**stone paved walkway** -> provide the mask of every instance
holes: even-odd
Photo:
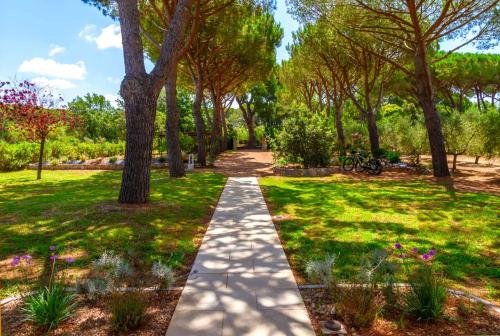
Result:
[[[278,237],[257,181],[256,177],[232,177],[228,180],[203,241],[167,332],[167,336],[193,336],[197,335],[210,336],[242,336],[246,335],[265,336],[290,336],[294,335],[315,336],[314,332],[295,280]]]

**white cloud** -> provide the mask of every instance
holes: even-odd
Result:
[[[100,50],[111,48],[122,48],[122,44],[120,26],[115,24],[110,25],[101,29],[98,35],[98,27],[94,25],[86,25],[83,29],[79,34],[79,37],[84,39],[89,42],[95,42],[97,46]]]
[[[73,83],[64,79],[57,78],[53,79],[49,79],[45,77],[37,77],[32,79],[32,82],[42,87],[49,87],[53,89],[60,90],[64,90],[73,88],[77,87]]]
[[[120,97],[116,95],[112,94],[104,94],[104,96],[109,102],[110,100],[111,105],[116,108],[117,106],[118,108],[118,100]]]
[[[97,26],[93,25],[86,25],[83,29],[83,30],[79,32],[78,36],[81,38],[85,39],[86,41],[91,42],[95,40],[96,30],[97,32]]]
[[[115,84],[119,84],[121,81],[121,79],[112,77],[110,76],[109,76],[106,78],[108,82]]]
[[[73,64],[68,64],[60,63],[51,59],[47,59],[36,57],[28,61],[24,61],[20,66],[18,70],[20,72],[24,72],[33,73],[45,76],[49,76],[61,78],[83,80],[86,76],[86,70],[85,65],[83,61],[79,61]]]
[[[51,57],[64,52],[66,51],[66,48],[63,47],[58,45],[51,45],[51,48],[48,54]]]

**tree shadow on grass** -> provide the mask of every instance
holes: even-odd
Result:
[[[121,205],[116,202],[119,189],[121,173],[117,172],[103,172],[82,177],[76,173],[55,172],[50,175],[46,171],[44,180],[27,182],[22,176],[19,183],[10,183],[0,187],[0,223],[3,218],[9,218],[8,222],[0,226],[0,260],[16,255],[30,253],[35,258],[44,260],[42,279],[50,272],[49,245],[56,245],[59,252],[66,255],[77,251],[80,256],[73,267],[83,269],[87,268],[91,260],[106,250],[113,250],[127,257],[135,268],[141,271],[147,269],[154,260],[162,260],[182,268],[186,256],[196,251],[196,239],[200,238],[208,221],[208,217],[215,206],[225,181],[221,175],[209,173],[193,173],[182,179],[170,179],[166,172],[154,172],[152,177],[151,196],[151,203],[143,206],[131,206]],[[60,176],[67,176],[66,180]]]
[[[335,180],[313,179],[270,179],[263,182],[263,189],[276,214],[289,214],[292,218],[276,223],[286,247],[292,255],[292,261],[302,273],[306,260],[322,256],[327,253],[341,253],[337,266],[340,273],[344,276],[352,275],[362,256],[376,249],[389,248],[396,242],[400,242],[408,248],[415,246],[421,249],[436,248],[439,252],[437,258],[450,278],[457,281],[466,281],[470,277],[498,284],[499,277],[498,249],[494,242],[498,228],[497,219],[498,199],[488,194],[449,192],[442,187],[425,181],[357,181],[349,179]]]

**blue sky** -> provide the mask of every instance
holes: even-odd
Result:
[[[0,80],[9,80],[15,78],[19,80],[28,79],[44,85],[50,85],[62,94],[66,101],[90,91],[105,95],[110,98],[117,97],[120,83],[124,73],[123,58],[118,23],[104,16],[96,9],[78,0],[1,0],[0,21]],[[299,26],[287,12],[285,0],[277,0],[277,8],[275,16],[284,29],[284,38],[277,52],[278,62],[289,57],[285,46],[292,42],[292,34]],[[443,49],[447,49],[459,42],[452,41],[442,45]],[[474,51],[469,46],[465,51]],[[500,48],[496,47],[495,52],[500,52]]]

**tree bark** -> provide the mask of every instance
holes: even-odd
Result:
[[[252,149],[256,148],[256,138],[255,129],[254,125],[253,118],[250,118],[246,119],[245,117],[245,120],[248,132],[249,137],[248,141],[247,148]]]
[[[42,166],[44,150],[46,141],[45,137],[42,137],[40,144],[39,159],[38,158],[37,175],[37,180],[41,179]]]
[[[341,149],[340,151],[343,156],[345,153],[345,137],[343,125],[342,120],[343,110],[343,106],[340,104],[335,106],[335,124],[337,132],[337,138]]]
[[[221,146],[222,138],[221,110],[222,105],[219,97],[213,91],[211,94],[212,98],[213,108],[214,108],[213,115],[211,137],[211,146],[210,150],[212,158],[214,158],[221,152],[222,144]]]
[[[156,104],[157,100],[148,87],[145,78],[141,82],[136,78],[132,78],[126,76],[121,86],[121,96],[124,97],[126,120],[126,138],[125,161],[119,198],[119,202],[137,204],[149,202],[150,182],[150,170],[154,132],[154,122],[156,111]]]
[[[456,166],[458,154],[453,154],[453,160],[452,171],[455,172],[456,170]]]
[[[478,164],[479,162],[480,156],[476,156],[475,159],[475,164]]]
[[[375,113],[371,109],[367,109],[367,122],[369,134],[370,146],[371,151],[374,156],[378,156],[379,154],[380,147],[379,140],[379,135],[377,126]]]
[[[189,9],[192,4],[192,0],[178,0],[172,18],[162,44],[160,54],[153,69],[150,74],[146,73],[144,61],[144,52],[140,28],[140,16],[137,0],[117,0],[125,65],[125,77],[121,84],[120,93],[124,100],[127,132],[126,137],[125,162],[119,198],[119,202],[137,204],[148,202],[150,189],[150,170],[154,132],[154,124],[157,100],[161,89],[167,78],[169,71],[177,66],[177,53],[184,41],[182,37],[189,18]]]
[[[434,177],[445,177],[450,176],[448,166],[444,140],[441,129],[441,123],[437,112],[429,67],[425,50],[425,46],[420,46],[417,51],[415,57],[415,67],[416,85],[419,102],[424,112],[426,126],[428,135],[432,158],[433,171]]]
[[[196,137],[197,147],[197,160],[201,167],[206,167],[206,159],[205,136],[205,128],[203,119],[201,113],[201,107],[203,96],[203,89],[202,85],[200,81],[195,81],[195,97],[193,103],[193,115],[195,123],[197,138]]]
[[[177,105],[177,93],[176,89],[177,79],[177,68],[175,67],[170,70],[165,84],[167,112],[166,129],[166,134],[168,149],[168,159],[169,172],[171,177],[181,177],[185,176],[185,170],[179,138],[179,121],[180,117]]]

